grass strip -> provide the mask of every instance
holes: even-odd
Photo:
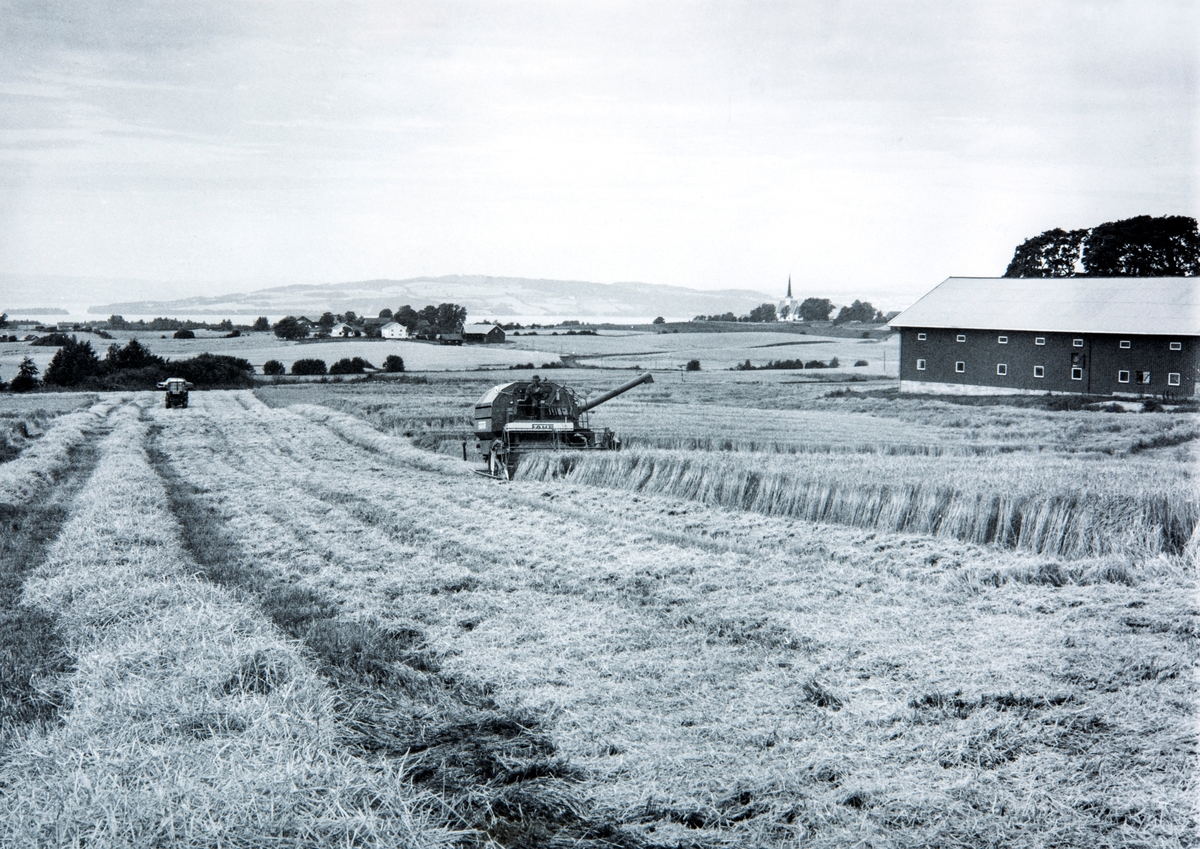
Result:
[[[34,500],[19,504],[0,504],[0,621],[0,759],[12,738],[29,724],[53,722],[61,705],[61,695],[47,688],[48,679],[70,670],[72,662],[64,647],[53,616],[42,610],[21,604],[21,592],[26,575],[44,561],[47,548],[57,536],[68,515],[71,501],[92,472],[100,454],[93,444],[72,445],[66,455],[66,472],[53,488],[39,490]]]
[[[641,847],[642,842],[616,824],[595,819],[573,788],[584,775],[556,753],[542,718],[532,711],[516,712],[500,708],[490,696],[488,687],[447,673],[417,627],[389,628],[375,622],[341,618],[337,605],[310,588],[298,586],[249,561],[225,529],[218,510],[174,470],[169,457],[152,442],[148,454],[164,483],[171,510],[179,520],[183,541],[204,578],[220,586],[252,594],[263,611],[286,634],[302,642],[316,659],[316,670],[333,684],[336,710],[348,733],[343,745],[359,753],[400,760],[407,778],[441,798],[446,826],[463,831],[463,845]]]
[[[425,846],[444,842],[445,834],[425,824],[421,799],[388,762],[369,763],[341,752],[327,686],[259,611],[210,583],[197,580],[180,544],[175,521],[163,507],[167,498],[141,447],[146,433],[135,407],[119,411],[93,474],[80,491],[43,566],[25,581],[24,603],[53,615],[75,669],[56,683],[70,711],[60,712],[60,723],[21,734],[0,766],[0,845],[230,847]]]

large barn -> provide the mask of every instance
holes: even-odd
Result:
[[[889,323],[900,332],[900,376],[902,392],[977,394],[1036,393],[1186,397],[1195,395],[1200,361],[1200,278],[968,278],[950,277]]]

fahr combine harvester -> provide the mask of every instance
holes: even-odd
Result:
[[[169,409],[174,407],[187,408],[189,399],[189,389],[195,388],[193,384],[182,378],[170,378],[155,385],[158,389],[165,390],[165,407]]]
[[[587,402],[568,387],[533,376],[531,380],[514,382],[494,387],[481,397],[474,407],[474,432],[476,447],[486,464],[486,470],[476,470],[480,474],[503,480],[511,480],[520,454],[546,450],[611,450],[619,448],[620,442],[614,433],[607,429],[591,429],[587,413],[599,405],[642,384],[653,383],[653,376],[648,373]]]

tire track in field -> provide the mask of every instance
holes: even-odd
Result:
[[[62,706],[61,694],[47,687],[51,677],[69,672],[73,662],[65,650],[55,617],[40,609],[21,604],[21,593],[26,576],[45,561],[47,552],[69,517],[75,496],[89,479],[100,457],[98,443],[113,427],[105,418],[111,408],[106,404],[97,404],[83,416],[73,416],[56,426],[72,428],[80,417],[86,422],[77,430],[64,435],[61,442],[44,457],[26,457],[38,466],[31,477],[22,476],[23,498],[0,499],[0,692],[0,762],[13,736],[30,724],[53,722]],[[48,446],[61,436],[52,429],[43,436]]]
[[[588,676],[606,678],[610,651],[649,698],[662,699],[655,673],[655,635],[669,627],[694,647],[691,669],[676,669],[679,678],[711,679],[707,666],[716,653],[736,677],[757,674],[767,653],[808,655],[813,641],[797,638],[759,609],[725,614],[725,607],[743,602],[756,589],[739,587],[753,571],[746,557],[735,563],[701,546],[699,551],[659,542],[646,534],[614,538],[611,524],[528,507],[503,487],[472,477],[455,461],[452,476],[408,467],[388,453],[389,438],[374,449],[285,410],[263,410],[249,416],[227,404],[189,434],[164,431],[164,450],[251,558],[301,586],[330,588],[346,616],[379,616],[398,624],[428,622],[437,626],[438,644],[453,652],[465,636],[481,632],[504,653],[512,650],[501,631],[517,610],[530,610],[548,621],[579,622],[581,635],[602,650],[581,657],[572,645],[548,645],[549,656],[584,668]],[[698,556],[709,573],[725,572],[720,587],[688,588]],[[588,758],[611,781],[619,780],[619,765],[610,758],[621,746],[601,744],[610,757]],[[705,684],[706,696],[723,705],[725,687]],[[447,465],[447,459],[414,453],[422,465]],[[468,665],[472,675],[487,679],[489,665]],[[670,808],[634,817],[675,817]],[[214,455],[201,433],[210,434],[221,450]],[[720,809],[739,811],[747,806],[734,800]],[[594,733],[572,723],[572,735]],[[712,822],[711,817],[680,816],[691,821]],[[703,750],[687,756],[708,761]],[[505,693],[521,692],[508,680]],[[377,577],[396,588],[378,587]]]
[[[165,483],[170,504],[184,531],[184,541],[207,580],[254,594],[263,610],[286,634],[303,642],[319,661],[318,671],[334,685],[338,711],[347,732],[344,745],[365,755],[401,758],[406,778],[442,796],[450,828],[470,830],[466,842],[521,846],[561,843],[584,847],[639,847],[641,843],[611,822],[595,818],[573,788],[582,775],[558,755],[537,712],[501,710],[482,685],[444,671],[439,657],[427,646],[421,630],[342,616],[337,603],[309,586],[300,586],[246,553],[207,493],[187,480],[165,449],[171,430],[183,420],[167,422],[160,415],[150,450],[152,461]],[[233,455],[230,469],[250,458],[238,451],[266,452],[287,476],[299,474],[303,466],[292,445],[255,426],[252,416],[238,415],[239,439],[233,440],[215,416],[190,422],[194,434],[222,449],[222,465]],[[232,400],[246,410],[245,398],[238,396],[209,405],[227,411]],[[296,539],[284,513],[273,529]]]

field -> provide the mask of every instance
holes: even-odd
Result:
[[[883,383],[813,383],[804,372],[667,372],[592,414],[626,438],[623,452],[526,461],[510,485],[472,475],[460,452],[470,404],[502,375],[457,371],[404,380],[264,386],[252,392],[194,392],[189,410],[164,410],[158,393],[59,397],[57,408],[0,409],[31,424],[0,468],[0,506],[7,524],[0,578],[0,842],[6,845],[739,847],[744,846],[1196,846],[1196,696],[1197,418],[1193,413],[1071,411],[900,398]],[[623,383],[630,371],[563,368],[552,376],[590,392]]]
[[[197,331],[197,339],[176,341],[170,333],[114,331],[112,341],[85,334],[75,335],[90,342],[100,356],[114,343],[122,345],[134,337],[159,356],[179,360],[205,351],[248,359],[260,375],[263,363],[274,358],[288,367],[298,358],[320,358],[330,365],[341,358],[360,357],[380,367],[389,354],[401,355],[410,371],[454,371],[470,369],[503,369],[529,362],[538,367],[574,355],[583,364],[622,368],[641,366],[663,369],[681,369],[690,359],[699,358],[705,369],[729,369],[748,360],[758,367],[774,360],[828,361],[837,356],[844,372],[866,375],[897,374],[897,336],[887,340],[835,337],[813,337],[779,331],[724,333],[671,333],[603,331],[597,336],[566,336],[566,331],[538,330],[536,335],[511,336],[505,345],[444,346],[422,342],[373,339],[284,341],[269,333],[246,333],[230,340],[213,331]],[[0,378],[11,379],[23,357],[30,356],[44,373],[57,348],[30,346],[26,343],[0,342]],[[861,359],[869,365],[855,367]]]

